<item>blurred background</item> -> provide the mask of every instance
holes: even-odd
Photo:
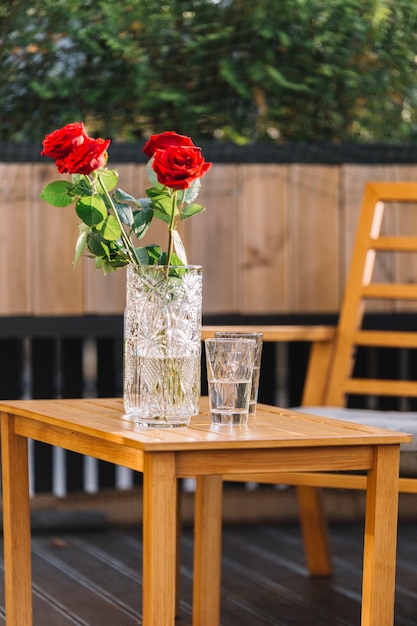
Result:
[[[416,138],[416,105],[417,5],[411,0],[291,0],[150,0],[13,0],[0,6],[0,61],[3,75],[0,86],[1,142],[39,141],[48,132],[74,120],[84,120],[91,134],[103,135],[117,141],[140,141],[152,134],[171,127],[198,140],[230,141],[236,144],[273,143],[413,142]]]

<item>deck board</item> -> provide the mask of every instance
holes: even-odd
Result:
[[[329,579],[314,579],[309,576],[305,567],[299,527],[295,524],[225,525],[223,531],[221,626],[318,626],[358,626],[360,622],[360,608],[363,529],[359,523],[331,525],[335,572]],[[141,623],[141,564],[142,552],[141,531],[139,527],[118,528],[108,527],[64,532],[59,529],[33,533],[34,626],[129,626]],[[395,626],[416,626],[417,620],[417,525],[411,521],[400,522],[398,549]],[[187,524],[182,532],[181,597],[181,613],[176,626],[191,626],[192,547],[192,528]],[[5,624],[4,609],[4,592],[0,588],[0,624]]]

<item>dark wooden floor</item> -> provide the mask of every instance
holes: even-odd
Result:
[[[306,572],[298,527],[290,525],[270,526],[225,526],[223,536],[221,626],[358,626],[360,622],[361,569],[362,563],[362,528],[360,524],[338,525],[331,528],[335,573],[330,579],[311,579]],[[34,618],[35,626],[128,626],[141,623],[141,562],[142,550],[140,529],[97,529],[73,532],[33,532]],[[417,524],[401,521],[398,549],[396,607],[395,626],[417,626]],[[178,626],[191,625],[192,541],[192,528],[185,527],[182,539],[182,588],[181,611]],[[5,623],[3,590],[0,596],[0,623]]]

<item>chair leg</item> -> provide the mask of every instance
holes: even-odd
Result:
[[[321,498],[321,491],[318,487],[302,486],[297,486],[297,493],[301,525],[307,564],[308,569],[311,575],[316,576],[329,576],[332,572],[332,568],[327,525]]]

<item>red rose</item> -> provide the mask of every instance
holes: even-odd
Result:
[[[40,155],[50,157],[54,159],[62,159],[77,146],[82,144],[87,137],[83,123],[71,123],[45,136],[43,143],[43,149]]]
[[[187,136],[181,135],[173,131],[166,131],[159,134],[152,135],[143,148],[143,152],[150,158],[152,157],[157,149],[165,150],[168,146],[185,146],[194,147],[192,140]]]
[[[83,142],[77,146],[63,158],[55,160],[59,173],[81,174],[88,175],[93,171],[105,165],[107,161],[107,149],[111,141],[99,138],[95,139],[86,136]]]
[[[199,178],[210,169],[212,164],[205,161],[201,154],[201,149],[194,146],[175,145],[171,144],[165,149],[155,149],[152,166],[160,183],[173,189],[187,189],[195,179]]]

